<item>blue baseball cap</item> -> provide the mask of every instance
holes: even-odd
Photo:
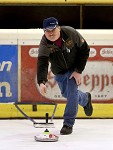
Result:
[[[58,20],[57,19],[53,17],[49,17],[49,18],[43,20],[43,29],[46,30],[51,30],[55,29],[58,25]]]

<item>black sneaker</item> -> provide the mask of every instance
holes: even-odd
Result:
[[[87,116],[91,116],[93,112],[93,108],[91,100],[91,94],[87,92],[88,96],[88,102],[86,106],[84,107],[84,111]]]
[[[60,132],[61,135],[67,135],[72,133],[73,127],[70,127],[66,125],[63,125],[63,126]]]

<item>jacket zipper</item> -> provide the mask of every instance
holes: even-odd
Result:
[[[61,52],[62,54],[63,59],[66,66],[66,69],[68,69],[68,66],[65,59],[63,52]]]
[[[62,51],[61,51],[64,62],[66,66],[66,69],[68,69],[68,66],[66,60]],[[64,42],[63,46],[65,46],[65,41],[62,37],[63,42]]]

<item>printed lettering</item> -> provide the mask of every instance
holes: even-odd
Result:
[[[0,71],[3,71],[5,68],[6,65],[6,71],[10,71],[11,70],[12,62],[10,61],[2,61],[4,62],[0,63]]]
[[[10,90],[10,84],[7,82],[0,82],[0,97],[3,97],[2,89],[4,86],[6,93],[6,97],[11,97],[12,96],[12,92]]]

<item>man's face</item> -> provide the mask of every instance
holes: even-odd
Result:
[[[45,30],[44,33],[47,39],[53,42],[57,40],[60,36],[60,27],[56,27],[55,29],[49,30]]]

